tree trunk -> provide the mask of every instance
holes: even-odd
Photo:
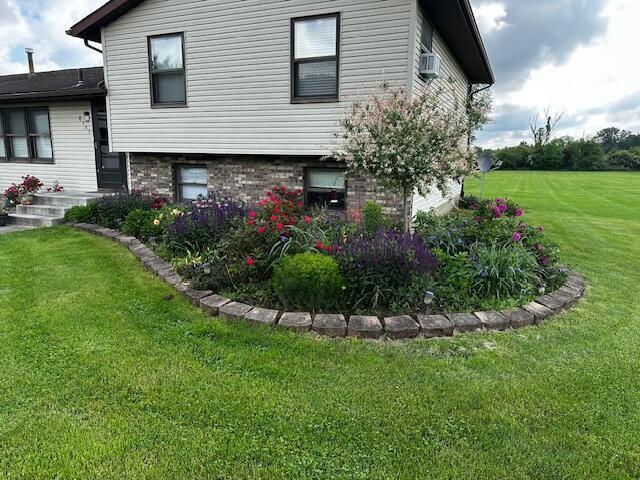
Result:
[[[410,223],[408,207],[409,207],[408,198],[408,187],[404,186],[403,189],[403,206],[402,210],[403,216],[403,221],[404,233],[409,232],[410,227]]]

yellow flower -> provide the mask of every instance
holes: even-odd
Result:
[[[172,214],[175,216],[180,215],[182,212],[178,209],[177,208],[172,210]]]
[[[153,223],[157,226],[160,225],[160,221],[159,219],[155,219]]]

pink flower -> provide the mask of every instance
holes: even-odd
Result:
[[[547,256],[545,255],[544,255],[540,257],[539,262],[542,265],[547,265],[549,260]]]
[[[278,217],[276,215],[272,215],[270,219],[274,222],[278,220]]]
[[[308,224],[310,224],[312,220],[312,217],[310,216],[305,216],[305,222]]]
[[[255,220],[253,219],[249,220],[248,223],[249,225],[253,225],[255,224]]]
[[[260,226],[259,228],[258,226],[257,232],[260,234],[264,234],[266,230],[266,228],[262,226]]]
[[[495,203],[499,205],[503,203],[505,201],[501,198],[496,198],[495,201]]]
[[[515,215],[516,217],[520,217],[523,216],[524,213],[523,210],[522,210],[518,208],[518,209],[515,210]]]
[[[253,258],[249,257],[246,260],[246,265],[251,266],[253,266],[255,264],[255,260]]]
[[[251,219],[255,219],[257,215],[255,211],[251,211],[248,213],[248,217]]]
[[[540,243],[536,243],[535,246],[536,251],[542,251],[543,248],[541,244]]]
[[[500,204],[498,208],[502,214],[506,212],[508,208],[507,205],[503,204]]]
[[[324,246],[321,242],[317,242],[316,245],[316,249],[321,250],[322,250]]]
[[[514,232],[513,235],[513,239],[515,242],[519,242],[522,238],[522,235],[520,233],[516,232]]]
[[[283,230],[284,226],[284,224],[280,222],[278,223],[277,224],[277,230],[279,231]]]

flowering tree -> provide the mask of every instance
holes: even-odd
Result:
[[[409,229],[410,220],[408,199],[415,193],[426,195],[435,187],[446,195],[448,181],[459,178],[465,174],[473,163],[473,152],[468,146],[468,141],[487,120],[490,107],[490,97],[486,95],[477,96],[466,102],[459,99],[455,92],[453,82],[451,81],[442,86],[425,89],[422,93],[409,96],[401,89],[392,89],[383,84],[367,101],[353,103],[344,119],[340,121],[339,145],[332,153],[333,157],[345,162],[349,173],[372,176],[383,186],[403,196],[403,215],[405,231]]]

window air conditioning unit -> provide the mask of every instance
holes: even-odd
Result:
[[[424,76],[430,78],[434,78],[440,76],[441,62],[441,58],[438,54],[434,53],[422,53],[420,59],[419,73]]]

